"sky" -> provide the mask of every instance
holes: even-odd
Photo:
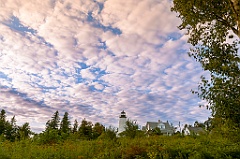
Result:
[[[172,1],[168,0],[66,0],[0,0],[0,109],[5,109],[9,118],[15,115],[19,125],[29,121],[32,131],[39,132],[44,130],[46,122],[51,118],[54,112],[59,111],[61,119],[64,112],[68,112],[72,123],[76,119],[80,122],[85,119],[94,123],[99,122],[106,126],[118,127],[119,114],[123,109],[130,120],[136,120],[141,125],[145,125],[147,121],[168,121],[178,126],[179,121],[183,124],[192,124],[196,121],[204,122],[210,115],[210,111],[203,107],[199,108],[199,104],[205,103],[190,91],[197,90],[201,75],[206,75],[199,64],[187,54],[191,46],[187,42],[188,37],[185,31],[181,31],[176,27],[182,23],[175,13],[171,12]]]

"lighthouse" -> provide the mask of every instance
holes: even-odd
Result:
[[[123,111],[125,110],[123,110],[120,115],[119,118],[119,123],[118,134],[124,131],[125,131],[126,122],[127,120],[126,113]]]

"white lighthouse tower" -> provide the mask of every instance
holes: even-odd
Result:
[[[123,110],[120,115],[119,118],[119,123],[118,134],[124,131],[125,131],[126,122],[127,120],[126,113],[123,111],[125,110]]]

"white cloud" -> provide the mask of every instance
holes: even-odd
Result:
[[[29,1],[25,0],[17,2],[8,0],[0,6],[0,80],[1,90],[0,105],[10,113],[15,115],[22,121],[29,121],[36,131],[38,127],[44,128],[46,122],[57,109],[61,112],[68,111],[71,117],[79,120],[86,118],[94,122],[98,121],[104,124],[117,126],[119,113],[124,109],[129,117],[138,120],[141,125],[148,120],[167,120],[178,123],[179,119],[183,122],[191,122],[195,120],[202,120],[208,116],[207,111],[197,107],[199,99],[191,94],[189,90],[197,88],[197,82],[203,73],[199,65],[186,55],[189,47],[186,43],[187,38],[182,31],[178,31],[177,26],[180,22],[170,10],[171,3],[167,0],[158,1],[152,0],[131,0],[127,1],[115,0],[108,1],[102,0],[95,1],[85,0],[74,2],[70,0],[62,1]],[[14,26],[17,19],[22,27]]]

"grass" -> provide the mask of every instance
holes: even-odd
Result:
[[[3,159],[91,159],[136,159],[171,159],[206,159],[217,158],[215,159],[228,158],[226,159],[240,158],[240,142],[234,142],[229,139],[218,136],[210,135],[208,136],[188,136],[184,137],[180,136],[157,136],[137,138],[133,139],[125,138],[120,138],[116,140],[100,139],[90,141],[82,140],[68,140],[62,141],[56,144],[42,144],[29,140],[25,140],[13,142],[5,141],[0,143],[0,158]]]

